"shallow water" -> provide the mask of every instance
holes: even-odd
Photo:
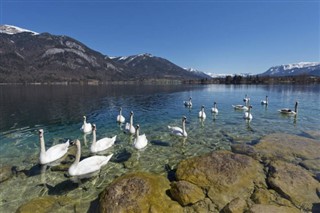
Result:
[[[130,86],[0,86],[0,164],[14,166],[16,171],[24,171],[11,179],[0,184],[0,212],[14,212],[20,205],[33,198],[45,195],[67,195],[75,200],[79,212],[86,212],[90,206],[90,202],[96,199],[99,193],[115,178],[127,172],[134,171],[147,171],[166,175],[168,168],[172,168],[182,159],[220,149],[229,149],[231,143],[248,143],[255,142],[265,135],[278,132],[302,135],[309,131],[319,131],[320,121],[320,85],[218,85],[192,86],[188,85],[162,86],[154,86],[150,85],[140,86],[128,85]],[[73,183],[64,171],[55,171],[48,169],[41,173],[41,168],[38,164],[39,146],[38,129],[44,129],[44,136],[47,147],[63,142],[67,139],[79,139],[82,144],[82,156],[89,156],[92,135],[83,135],[80,131],[83,115],[87,115],[87,121],[97,125],[97,139],[117,135],[116,144],[105,154],[114,153],[113,159],[103,168],[98,176],[79,185]],[[123,107],[123,114],[128,122],[130,110],[134,112],[134,124],[140,124],[142,134],[145,133],[150,143],[144,151],[136,151],[132,145],[133,138],[123,133],[124,125],[120,126],[115,122],[119,107]],[[247,122],[242,118],[243,112],[234,110],[231,105],[242,104],[245,94],[249,95],[253,118],[251,122]],[[186,128],[188,133],[188,138],[179,138],[169,134],[167,126],[181,126],[181,119],[184,114],[187,118]],[[276,110],[286,107],[293,109],[296,100],[299,101],[298,116],[283,116]],[[206,120],[199,120],[197,116],[203,104],[207,115]],[[210,110],[216,100],[219,111],[218,115],[212,115]],[[183,101],[188,100],[191,95],[193,106],[189,108],[184,107]],[[265,107],[259,103],[269,95],[269,105]],[[67,211],[71,207],[65,206],[60,212]]]

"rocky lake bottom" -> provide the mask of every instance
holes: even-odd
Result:
[[[75,147],[70,148],[67,155],[59,165],[46,168],[42,168],[38,165],[21,171],[9,165],[1,165],[0,172],[1,208],[3,212],[164,212],[286,212],[320,212],[320,132],[309,132],[302,136],[280,133],[276,133],[264,136],[258,142],[236,142],[226,149],[216,150],[193,157],[189,157],[178,162],[171,161],[159,163],[158,168],[151,171],[144,170],[139,163],[139,153],[127,157],[123,154],[112,161],[95,176],[85,180],[71,180],[67,178],[67,170],[75,157]],[[122,170],[124,175],[112,176],[114,170]],[[22,195],[26,201],[22,203],[15,198]],[[27,178],[29,185],[24,184]],[[129,168],[131,172],[125,172]]]

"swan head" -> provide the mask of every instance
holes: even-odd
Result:
[[[216,105],[216,102],[214,102],[214,105]]]
[[[40,138],[43,137],[44,130],[43,129],[39,129],[38,134],[39,132],[39,136]]]
[[[86,121],[86,116],[83,116],[84,121]]]
[[[201,109],[204,109],[205,108],[203,104],[201,107]]]
[[[136,126],[136,130],[138,130],[140,127],[138,123]]]
[[[187,116],[183,116],[182,118],[182,122],[185,122],[187,118],[185,117]]]
[[[130,113],[130,115],[133,115],[134,114],[132,110]]]
[[[94,124],[92,124],[92,131],[95,131],[96,129],[96,125]]]

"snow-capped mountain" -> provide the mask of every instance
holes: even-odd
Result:
[[[53,35],[49,33],[37,33],[32,31],[9,25],[0,25],[0,83],[34,82],[89,81],[107,82],[112,81],[143,80],[162,79],[179,80],[202,79],[199,75],[188,72],[182,68],[166,59],[148,54],[144,54],[122,57],[109,57],[91,49],[84,44],[70,37],[66,36]]]
[[[154,78],[162,78],[181,79],[179,80],[186,79],[199,79],[208,77],[209,76],[203,77],[203,74],[192,72],[186,71],[186,70],[164,58],[158,57],[148,53],[141,54],[128,56],[112,57],[108,57],[114,61],[118,63],[126,66],[134,71],[136,78],[147,78],[145,77]]]
[[[0,33],[10,34],[11,35],[21,33],[30,33],[34,35],[38,35],[39,33],[25,29],[18,27],[10,25],[0,25]]]
[[[264,76],[276,77],[283,76],[292,76],[303,75],[320,76],[320,63],[318,62],[302,62],[298,63],[291,64],[276,66],[272,67],[265,72],[259,75]]]
[[[203,78],[209,78],[210,80],[211,76],[203,72],[193,68],[183,68],[187,71],[190,72],[202,77]]]

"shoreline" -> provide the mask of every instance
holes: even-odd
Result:
[[[13,85],[60,85],[64,86],[73,85],[128,85],[204,85],[213,84],[236,85],[266,85],[289,84],[320,84],[320,76],[297,76],[275,77],[266,77],[252,76],[246,77],[236,76],[232,77],[228,76],[225,78],[199,79],[184,79],[180,80],[174,79],[151,79],[131,80],[109,81],[90,80],[74,81],[63,81],[25,82],[0,82],[0,86]]]

